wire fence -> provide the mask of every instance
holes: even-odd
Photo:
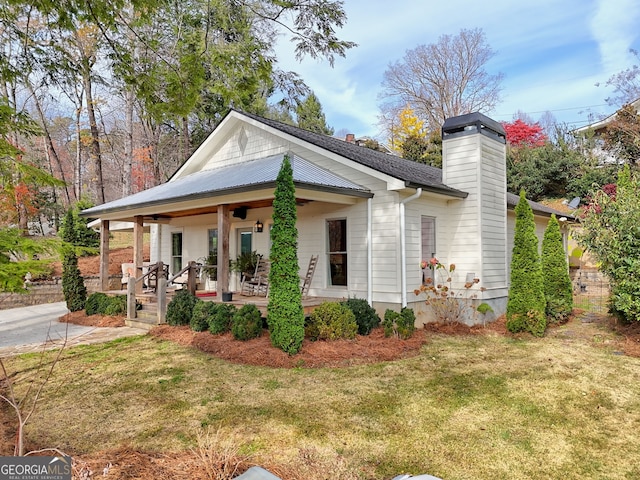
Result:
[[[596,270],[586,269],[578,269],[571,272],[574,296],[574,308],[592,312],[605,314],[608,313],[608,302],[610,294],[610,285],[606,278],[601,273]]]

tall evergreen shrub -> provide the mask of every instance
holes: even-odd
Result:
[[[298,234],[296,226],[297,216],[292,167],[288,155],[286,155],[277,178],[273,204],[273,212],[272,243],[270,255],[271,267],[269,277],[269,298],[267,319],[272,344],[289,354],[295,354],[300,350],[304,336],[304,314],[302,306],[297,250],[297,240]]]
[[[541,260],[546,308],[547,322],[561,322],[567,320],[573,308],[573,293],[571,280],[569,276],[568,265],[562,239],[559,222],[553,214],[545,231],[542,246]]]
[[[62,250],[63,262],[62,285],[63,293],[67,307],[72,312],[78,311],[85,308],[87,293],[83,278],[78,267],[78,263],[77,256],[75,252],[74,243],[76,239],[76,234],[73,219],[73,214],[71,210],[68,210],[65,216],[65,222],[68,222],[69,227],[62,232],[62,239],[65,243]]]
[[[538,249],[538,239],[535,233],[535,225],[533,212],[525,197],[525,192],[521,190],[519,202],[515,210],[516,216],[514,242],[511,265],[511,283],[509,291],[506,316],[507,320],[506,324],[508,331],[517,332],[527,331],[536,336],[543,336],[546,327],[544,286]]]

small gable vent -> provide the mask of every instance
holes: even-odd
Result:
[[[248,137],[246,132],[244,128],[242,128],[239,133],[238,138],[238,144],[241,154],[244,154],[248,141]]]

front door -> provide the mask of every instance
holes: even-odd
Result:
[[[253,232],[251,228],[244,228],[242,229],[238,229],[238,254],[239,256],[243,254],[249,254],[253,251],[252,246],[252,234]]]

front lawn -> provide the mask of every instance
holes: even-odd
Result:
[[[103,464],[113,463],[107,478],[124,478],[127,462],[122,452],[144,452],[145,458],[161,458],[184,466],[203,461],[202,448],[219,451],[223,443],[235,456],[266,467],[284,479],[388,479],[401,473],[428,473],[444,479],[640,479],[640,359],[621,355],[611,334],[598,325],[575,320],[542,339],[505,337],[497,334],[467,336],[432,334],[418,356],[390,362],[341,368],[300,368],[282,369],[231,364],[189,347],[147,336],[69,349],[56,367],[26,434],[32,447],[54,447],[94,464],[93,469],[102,473]],[[21,392],[39,359],[35,354],[4,360]]]

